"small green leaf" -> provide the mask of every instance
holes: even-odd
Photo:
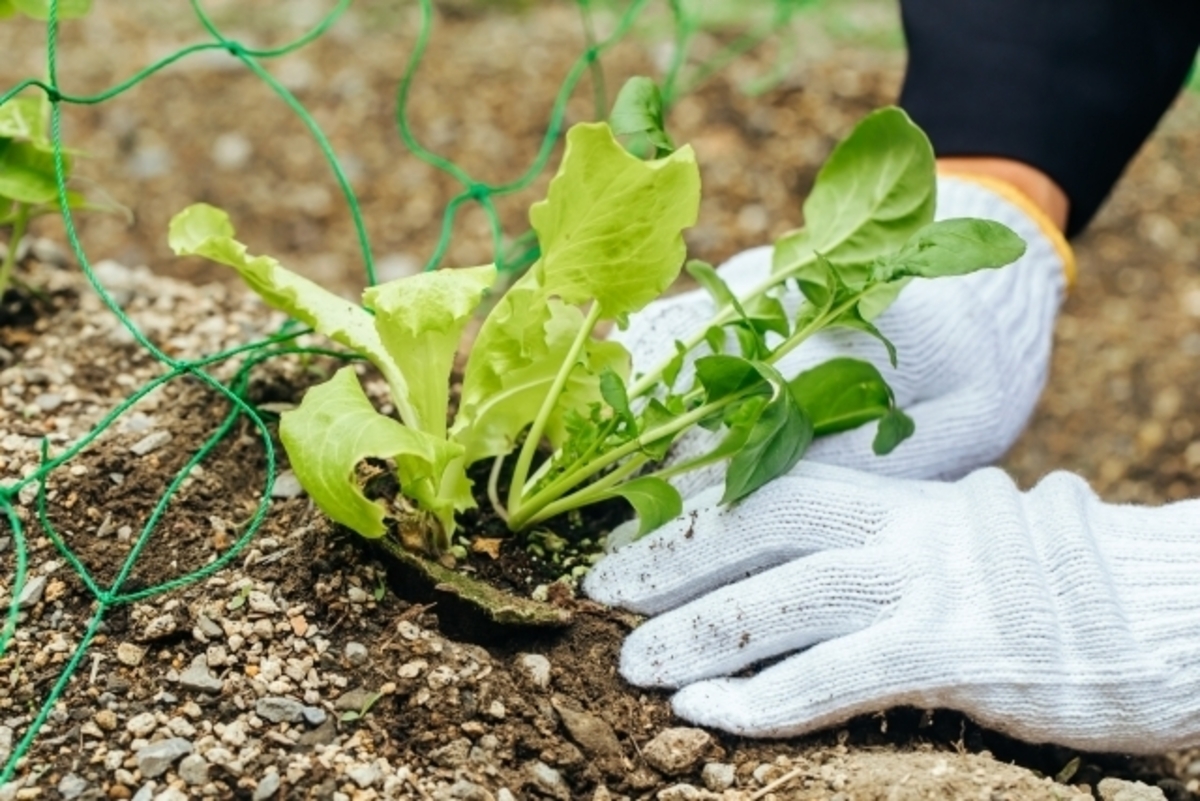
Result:
[[[833,327],[843,327],[861,331],[878,339],[886,348],[890,363],[894,368],[897,364],[897,351],[894,344],[872,323],[863,317],[857,306],[850,309],[833,322]]]
[[[43,145],[49,144],[45,131],[42,98],[34,97],[12,98],[0,106],[0,137],[17,139]]]
[[[719,326],[710,326],[705,332],[704,339],[710,350],[714,354],[720,354],[724,352],[726,341],[726,334],[723,328]]]
[[[437,487],[438,498],[419,497],[420,502],[434,504],[422,507],[437,515],[447,537],[453,530],[455,505],[465,508],[473,504],[467,484],[465,498],[461,493],[466,480],[462,464],[453,464],[462,452],[462,448],[405,426],[377,412],[363,392],[352,367],[344,367],[327,382],[309,389],[297,410],[281,414],[280,436],[299,482],[325,514],[363,536],[376,539],[386,533],[384,507],[365,497],[355,480],[355,467],[366,458],[396,459],[403,494],[414,497],[412,493],[422,494],[421,485]],[[461,482],[446,474],[456,468],[461,474]]]
[[[874,284],[866,289],[856,307],[858,315],[863,321],[873,321],[891,306],[899,296],[903,289],[907,286],[911,279],[907,278],[902,278],[891,282]]]
[[[637,427],[637,420],[631,409],[625,383],[617,373],[607,368],[601,372],[599,379],[599,387],[601,395],[607,404],[611,407],[618,417],[624,421],[629,429],[636,431]]]
[[[384,347],[404,378],[421,430],[438,437],[445,437],[448,411],[450,376],[463,332],[486,293],[496,281],[496,270],[493,265],[466,269],[450,269],[421,273],[369,288],[363,294],[364,304],[375,311],[374,324]]]
[[[58,194],[54,155],[29,142],[0,138],[0,197],[27,204],[50,203],[56,201]],[[64,169],[69,170],[69,162],[64,162]]]
[[[815,437],[851,429],[885,416],[894,405],[892,392],[876,367],[868,362],[846,357],[840,357],[828,361],[800,374],[788,383],[793,396],[812,422]]]
[[[647,143],[653,148],[653,155],[657,158],[669,155],[676,149],[665,129],[664,107],[660,90],[657,84],[649,78],[636,76],[627,80],[619,92],[608,122],[617,137],[629,136]]]
[[[767,397],[759,395],[731,404],[722,417],[721,422],[728,427],[728,431],[719,444],[711,451],[684,462],[672,466],[669,471],[671,475],[684,474],[731,457],[743,448],[758,418],[768,401]]]
[[[664,404],[656,398],[652,398],[643,413],[642,433],[652,431],[673,421],[678,415],[674,413]],[[678,434],[671,436],[663,437],[642,445],[641,451],[652,459],[657,461],[664,458]]]
[[[873,442],[873,449],[876,454],[881,456],[889,454],[901,443],[915,432],[915,422],[901,410],[894,407],[889,413],[880,419],[876,436]]]
[[[682,231],[695,223],[699,207],[700,179],[693,149],[684,147],[665,158],[645,163],[630,155],[617,143],[608,124],[578,124],[569,129],[563,163],[549,187],[547,198],[531,207],[530,220],[538,236],[542,255],[531,270],[547,295],[557,295],[572,306],[597,301],[606,320],[637,311],[656,298],[677,278],[686,252]]]
[[[736,308],[740,306],[736,297],[725,282],[712,266],[706,262],[699,260],[689,260],[685,265],[686,272],[704,288],[713,300],[718,313],[724,311],[727,307]]]
[[[745,392],[756,387],[761,394],[771,394],[771,387],[760,371],[759,364],[740,357],[728,355],[712,355],[698,359],[695,366],[697,379],[706,391],[706,402],[716,401],[728,396]]]
[[[839,288],[837,273],[830,262],[820,253],[815,253],[813,260],[794,271],[793,275],[799,289],[812,306],[823,312],[829,309]]]
[[[1015,232],[1000,223],[988,220],[968,218],[960,218],[939,221],[926,226],[917,232],[896,252],[880,259],[874,266],[873,280],[890,282],[905,277],[921,277],[932,278],[967,274],[982,269],[996,268],[1012,263],[1022,256],[1025,250],[1025,243]]]
[[[681,341],[675,339],[675,344],[676,354],[668,363],[663,372],[663,378],[668,388],[673,388],[682,369],[687,353],[687,349]]]
[[[744,312],[746,317],[759,333],[773,332],[785,337],[789,334],[790,328],[786,312],[782,303],[777,297],[763,294],[749,299],[744,306]]]
[[[775,392],[756,419],[743,445],[731,459],[726,474],[725,489],[721,503],[733,503],[745,497],[769,481],[788,472],[802,457],[814,437],[812,424],[774,368],[759,362],[758,367],[764,374],[774,373],[772,380]]]
[[[805,230],[788,234],[776,243],[773,271],[786,273],[812,261],[816,251],[827,257],[850,288],[860,289],[868,277],[865,266],[901,247],[908,238],[933,220],[936,191],[934,152],[926,136],[901,109],[889,107],[868,114],[836,148],[819,171],[816,182],[803,207]]]
[[[17,10],[26,15],[38,20],[49,20],[50,0],[10,0],[12,6]],[[80,18],[90,12],[92,0],[58,0],[58,19]]]
[[[643,536],[682,514],[682,499],[678,491],[665,480],[651,476],[644,476],[625,483],[614,489],[613,494],[624,498],[633,506],[639,521],[639,527],[635,539]]]

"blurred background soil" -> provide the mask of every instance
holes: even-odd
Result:
[[[1110,500],[1156,502],[1200,495],[1200,163],[1200,96],[1185,92],[1089,230],[1077,243],[1081,275],[1061,318],[1052,377],[1033,423],[1005,465],[1026,485],[1058,467],[1079,472]],[[222,50],[185,58],[112,100],[93,106],[64,106],[65,141],[83,154],[76,174],[130,210],[133,218],[93,214],[77,218],[83,244],[92,260],[110,259],[200,281],[232,279],[212,265],[174,259],[164,246],[168,218],[191,202],[206,201],[227,209],[252,252],[273,254],[287,265],[354,297],[363,283],[363,262],[350,215],[329,167],[299,119],[258,79]],[[765,46],[735,61],[675,105],[668,123],[677,141],[695,145],[703,170],[705,196],[699,226],[689,235],[693,256],[716,262],[800,224],[799,205],[822,159],[863,113],[895,98],[905,62],[894,1],[847,0],[813,4]],[[308,108],[333,145],[360,201],[381,281],[419,270],[434,251],[447,202],[463,185],[408,153],[396,131],[397,89],[415,44],[419,17],[416,2],[375,0],[356,4],[322,40],[265,66]],[[457,0],[438,4],[432,38],[412,88],[409,116],[416,139],[485,183],[512,181],[533,161],[561,81],[586,46],[578,8],[572,2],[488,3]],[[185,4],[140,0],[97,0],[92,16],[62,24],[60,83],[66,93],[95,94],[205,34]],[[259,47],[281,44],[304,31],[333,4],[314,0],[251,4],[215,0],[205,5],[228,36]],[[608,98],[632,74],[661,75],[672,51],[667,3],[651,3],[635,32],[601,59]],[[0,87],[45,72],[43,26],[15,18],[0,25]],[[712,24],[693,42],[697,59],[709,56],[773,7],[766,1],[701,3]],[[458,213],[445,265],[469,265],[492,260],[492,238],[484,213],[470,202]],[[543,194],[545,173],[529,189],[496,201],[507,236],[522,234],[527,206]],[[594,118],[594,86],[585,76],[567,106],[566,123]],[[43,219],[35,233],[61,240],[61,222]],[[600,36],[612,28],[616,15],[602,10],[594,18]]]

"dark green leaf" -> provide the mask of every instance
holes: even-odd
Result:
[[[768,401],[767,397],[760,395],[736,402],[727,407],[721,422],[729,428],[727,434],[712,451],[671,467],[669,472],[673,475],[683,474],[731,457],[744,446],[755,423]]]
[[[601,395],[605,401],[613,410],[620,419],[624,421],[630,430],[637,430],[637,421],[630,407],[627,390],[624,381],[616,372],[609,368],[605,368],[600,374],[599,387]]]
[[[785,337],[790,333],[789,324],[785,310],[781,301],[776,297],[768,295],[760,295],[751,299],[744,305],[745,315],[750,322],[760,333],[773,332]]]
[[[669,410],[659,399],[651,399],[643,413],[642,433],[651,431],[669,423],[679,415]],[[641,451],[652,459],[658,461],[665,457],[671,445],[678,434],[672,436],[664,437],[643,445]]]
[[[767,403],[750,430],[745,442],[731,460],[727,470],[725,488],[721,503],[733,503],[745,497],[769,481],[788,472],[802,457],[813,438],[813,425],[779,376],[775,383],[776,393]],[[759,366],[773,372],[767,365]]]
[[[815,260],[802,266],[794,273],[794,277],[801,292],[812,306],[822,311],[826,310],[831,306],[838,287],[838,280],[836,271],[827,259],[821,253],[815,253]]]
[[[886,415],[880,419],[877,433],[873,443],[873,449],[876,454],[881,456],[889,453],[915,432],[915,422],[898,408],[894,408]]]
[[[1025,252],[1025,244],[1019,236],[1006,226],[990,220],[965,218],[943,220],[926,226],[917,232],[896,252],[880,259],[873,269],[873,280],[889,282],[908,276],[932,278],[967,274],[978,270],[1001,267],[1018,259]]]
[[[704,338],[710,349],[715,354],[720,354],[724,351],[726,340],[724,329],[719,326],[710,326],[705,333]]]
[[[696,363],[696,371],[697,379],[706,391],[706,401],[712,402],[734,394],[738,394],[757,387],[762,394],[771,393],[771,386],[762,374],[759,364],[736,356],[726,355],[713,355],[700,358]]]
[[[663,378],[668,388],[672,388],[677,380],[687,354],[687,350],[683,343],[675,339],[676,354],[663,370]]]
[[[637,136],[652,146],[654,151],[651,155],[657,158],[669,155],[675,148],[665,129],[664,107],[659,87],[650,78],[635,76],[626,81],[615,101],[608,123],[616,136]]]
[[[894,344],[885,336],[870,322],[863,317],[856,306],[846,312],[834,322],[832,326],[849,328],[865,332],[879,340],[886,348],[890,362],[893,367],[897,366],[897,352]]]
[[[912,279],[903,278],[892,282],[874,284],[864,291],[863,295],[857,306],[858,315],[865,321],[872,321],[884,312],[897,299],[901,292]]]
[[[892,392],[875,366],[865,361],[843,357],[833,359],[800,374],[789,383],[792,395],[811,420],[815,437],[852,429],[887,415],[894,405]]]
[[[682,499],[679,493],[673,486],[663,479],[651,476],[645,476],[628,482],[614,489],[612,493],[626,499],[633,507],[638,516],[639,524],[638,532],[635,538],[639,538],[682,514]]]

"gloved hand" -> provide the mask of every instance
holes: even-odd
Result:
[[[1057,472],[1024,494],[999,469],[982,469],[955,483],[899,480],[803,462],[792,475],[776,479],[733,508],[718,509],[719,487],[691,499],[681,518],[599,562],[583,584],[592,599],[657,616],[636,629],[624,644],[619,670],[635,685],[683,688],[672,700],[677,715],[696,723],[750,736],[792,736],[842,722],[854,715],[904,704],[955,709],[1016,738],[1093,750],[1151,753],[1200,743],[1200,499],[1155,508],[1102,504],[1079,477]],[[721,678],[759,661],[794,654],[749,678]]]
[[[954,478],[999,459],[1022,431],[1046,380],[1053,326],[1073,261],[1064,239],[1009,187],[1006,197],[971,180],[942,177],[938,184],[937,218],[976,217],[1002,221],[1027,242],[1027,253],[1015,264],[962,277],[914,280],[875,324],[898,349],[899,366],[893,370],[881,342],[859,331],[839,330],[819,334],[779,362],[781,371],[787,378],[836,356],[852,356],[875,363],[894,390],[899,405],[916,421],[916,434],[886,457],[876,456],[871,448],[876,426],[870,425],[814,442],[807,459],[894,476],[916,478]],[[628,329],[611,335],[631,351],[635,371],[671,357],[675,341],[701,329],[711,317],[714,307],[707,294],[698,290],[656,302],[632,318]],[[720,267],[720,273],[736,294],[747,291],[769,275],[772,249],[765,247],[744,252]],[[722,434],[696,430],[676,442],[668,464],[712,449]],[[724,464],[672,479],[685,497],[723,480]],[[785,305],[793,316],[802,298],[793,287],[785,297]],[[730,352],[738,352],[731,337]]]

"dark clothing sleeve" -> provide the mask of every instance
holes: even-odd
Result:
[[[1088,223],[1125,168],[1182,88],[1200,45],[1200,0],[902,0],[901,6],[910,59],[899,103],[928,134],[938,156],[996,156],[1014,159],[1036,167],[1056,181],[1071,201],[1067,235],[1079,233]]]

